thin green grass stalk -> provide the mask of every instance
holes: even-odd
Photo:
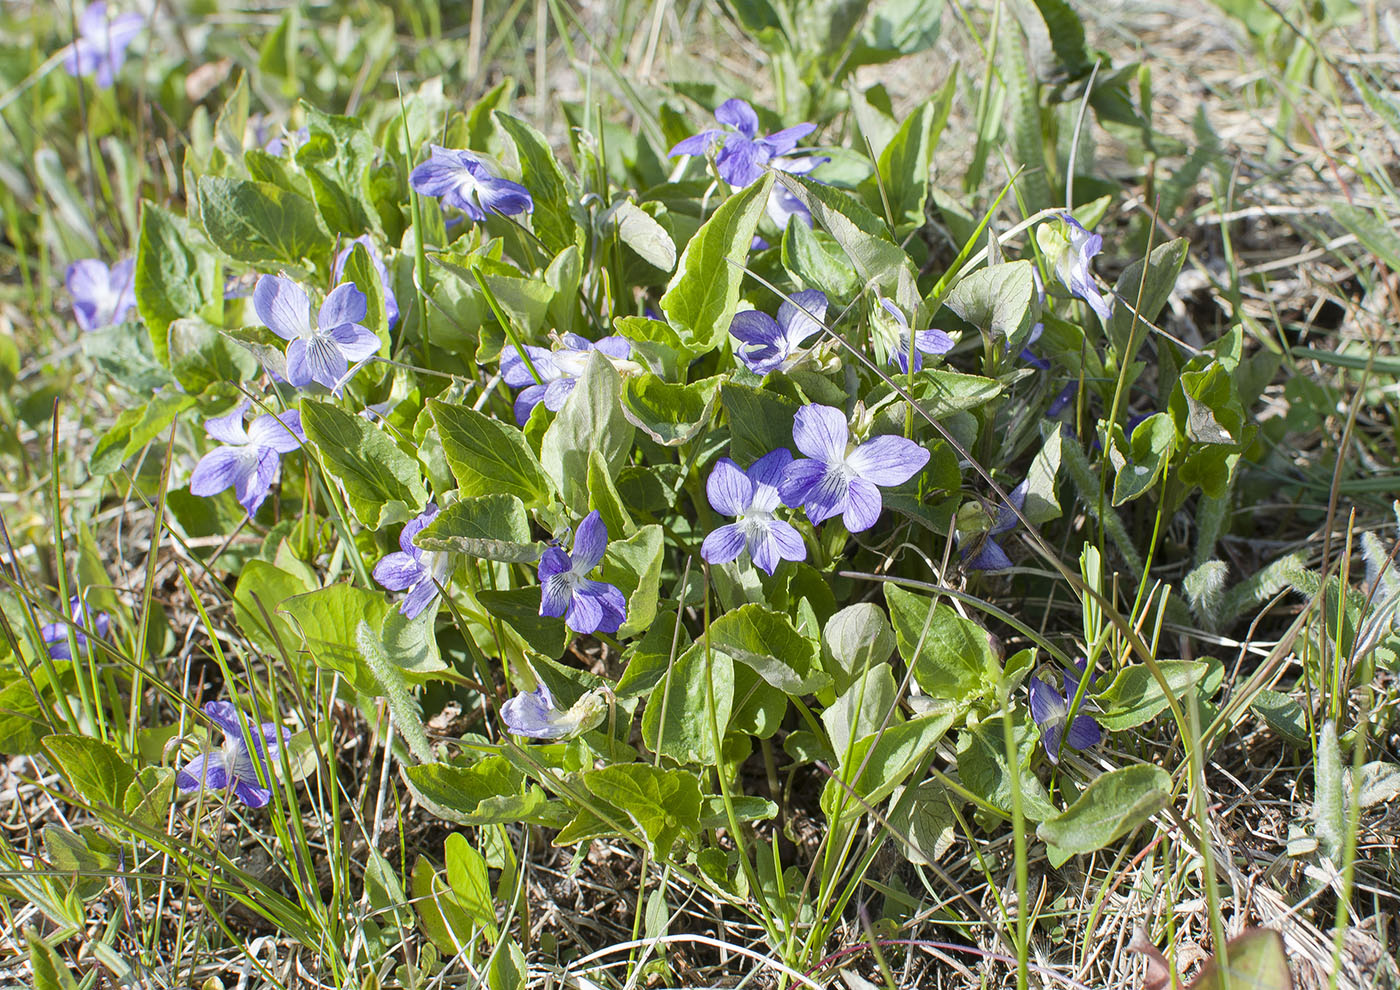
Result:
[[[127,730],[127,747],[134,751],[141,717],[142,703],[142,683],[145,674],[144,660],[149,654],[149,636],[154,614],[153,604],[161,535],[166,528],[165,511],[171,473],[176,430],[173,424],[170,429],[159,481],[160,488],[155,506],[140,605],[136,618],[137,628]]]
[[[1028,990],[1028,931],[1027,927],[1028,895],[1028,857],[1020,773],[1020,762],[1016,748],[1009,704],[1009,693],[1003,688],[999,688],[1004,744],[1007,758],[1008,776],[1011,786],[1012,826],[1017,904],[1016,908],[1015,935],[1017,962],[1017,990]],[[1080,693],[1085,688],[1081,680]]]
[[[1192,805],[1198,837],[1197,853],[1201,858],[1203,882],[1214,947],[1220,958],[1225,958],[1226,939],[1220,905],[1216,877],[1213,845],[1211,840],[1207,785],[1205,777],[1199,721],[1199,708],[1194,696],[1188,696],[1190,701],[1187,708],[1189,735],[1183,736],[1191,769],[1192,790]],[[1223,965],[1216,970],[1221,974],[1221,990],[1230,990],[1229,966]]]

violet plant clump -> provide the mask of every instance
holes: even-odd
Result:
[[[726,127],[708,129],[681,141],[671,148],[668,157],[705,155],[715,143],[722,144],[714,161],[721,178],[735,188],[748,186],[762,175],[766,166],[781,168],[783,157],[795,150],[802,139],[815,130],[816,124],[804,122],[764,136],[758,135],[759,119],[750,104],[738,98],[730,98],[715,110],[715,118]],[[808,167],[799,166],[785,169],[789,171],[806,171]]]
[[[795,292],[780,305],[776,319],[758,310],[743,310],[734,316],[729,329],[730,335],[740,342],[734,353],[749,370],[761,375],[776,370],[788,370],[800,362],[804,355],[801,351],[807,342],[821,332],[828,304],[827,297],[821,291],[808,289]]]
[[[460,209],[476,223],[485,223],[489,211],[509,216],[533,211],[533,200],[528,189],[519,183],[497,176],[483,157],[466,150],[450,149],[434,145],[430,149],[430,158],[413,169],[410,178],[411,187],[421,194],[440,199],[443,204]]]
[[[501,710],[501,719],[510,733],[517,736],[540,739],[561,739],[575,737],[598,726],[607,712],[609,694],[603,689],[596,689],[585,693],[574,705],[567,709],[559,708],[546,685],[540,681],[534,691],[520,693],[505,702]]]
[[[99,612],[94,615],[89,606],[76,595],[69,598],[69,611],[74,640],[80,652],[85,650],[89,640],[89,635],[94,635],[99,639],[107,639],[110,633],[111,615],[106,612]],[[41,628],[40,634],[51,658],[59,660],[74,660],[70,647],[69,636],[70,622],[45,623]]]
[[[272,781],[272,769],[280,748],[291,736],[290,730],[275,723],[258,724],[231,703],[224,701],[210,701],[202,708],[212,723],[222,731],[224,738],[221,748],[201,753],[185,763],[176,775],[176,785],[181,792],[188,794],[201,790],[228,791],[249,808],[262,808],[270,802],[272,790],[263,783]]]
[[[212,496],[233,487],[238,500],[251,517],[268,496],[279,474],[281,456],[294,451],[307,442],[301,423],[299,410],[291,410],[277,414],[268,413],[256,417],[246,429],[242,423],[251,404],[243,402],[227,415],[207,420],[205,426],[207,434],[222,444],[203,456],[193,470],[190,480],[190,493],[199,496]]]
[[[591,341],[575,333],[566,333],[559,337],[555,349],[524,345],[528,363],[514,344],[503,347],[500,362],[502,379],[510,388],[522,388],[514,403],[514,412],[517,423],[523,425],[529,418],[535,406],[542,402],[550,412],[561,410],[583,372],[591,352],[596,350],[620,365],[630,365],[631,344],[626,338],[615,335]]]
[[[1029,705],[1032,717],[1040,732],[1045,753],[1052,763],[1058,764],[1062,743],[1076,750],[1084,750],[1098,744],[1102,737],[1101,727],[1091,715],[1078,713],[1070,720],[1070,705],[1079,686],[1068,671],[1063,671],[1063,692],[1053,684],[1053,675],[1048,681],[1032,675],[1029,682]],[[1074,661],[1080,672],[1079,682],[1088,681],[1091,687],[1095,678],[1086,668],[1086,660],[1081,657]]]
[[[897,365],[902,373],[908,374],[910,369],[911,333],[907,317],[891,300],[880,296],[878,300],[881,309],[891,318],[895,329],[893,333],[886,332],[887,339],[885,345],[889,352],[889,362]],[[943,356],[953,348],[955,342],[946,332],[935,328],[912,332],[913,372],[922,371],[925,356]],[[881,322],[877,313],[876,326]]]
[[[367,298],[353,283],[341,283],[327,295],[312,326],[310,301],[304,289],[292,280],[282,276],[263,275],[254,289],[254,305],[257,315],[272,332],[287,341],[285,378],[293,387],[302,388],[314,382],[323,386],[338,396],[343,392],[347,372],[351,364],[367,360],[379,351],[379,337],[360,323],[367,314]]]

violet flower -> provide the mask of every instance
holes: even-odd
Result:
[[[85,259],[74,262],[67,267],[65,275],[66,287],[73,300],[74,315],[82,331],[89,332],[122,323],[136,306],[134,283],[134,259],[125,259],[109,267],[99,259]]]
[[[735,314],[728,332],[742,343],[734,349],[736,356],[754,373],[762,375],[774,370],[787,370],[801,361],[801,356],[794,356],[809,338],[820,332],[828,305],[827,297],[818,290],[809,289],[795,292],[780,305],[776,320],[761,311],[747,310]]]
[[[364,361],[379,351],[380,339],[361,323],[367,312],[367,297],[352,283],[346,282],[335,287],[326,297],[318,312],[316,326],[311,323],[309,297],[298,284],[283,276],[263,275],[254,289],[254,308],[259,318],[278,336],[288,341],[285,379],[294,387],[301,388],[314,381],[329,389],[338,397],[343,391],[346,374],[350,364]]]
[[[285,136],[275,136],[268,141],[263,149],[270,154],[279,157],[289,149],[293,155],[309,140],[309,128],[304,126]]]
[[[290,730],[275,723],[256,724],[229,702],[213,701],[205,704],[203,710],[208,717],[224,734],[224,741],[220,749],[200,754],[186,763],[177,773],[176,784],[184,794],[202,789],[217,790],[232,789],[234,796],[251,808],[261,808],[268,804],[272,791],[259,782],[258,769],[262,770],[264,780],[271,782],[271,761],[277,758],[279,747],[292,736]]]
[[[716,512],[737,518],[736,522],[723,525],[706,536],[701,548],[701,556],[711,564],[733,561],[746,549],[756,567],[772,576],[780,560],[800,561],[806,559],[806,548],[800,535],[789,523],[775,518],[773,513],[781,503],[778,485],[793,456],[787,448],[779,448],[758,459],[745,472],[729,457],[719,459],[707,480],[706,491],[710,503]]]
[[[96,85],[101,88],[110,88],[126,59],[126,49],[145,28],[145,21],[141,14],[132,12],[110,16],[105,1],[88,4],[78,19],[78,35],[69,47],[63,61],[65,72],[74,77],[94,76]]]
[[[910,330],[907,318],[891,300],[877,296],[881,308],[893,318],[898,331],[886,334],[894,340],[887,344],[889,348],[889,361],[897,365],[902,373],[909,374]],[[913,369],[916,373],[922,369],[925,355],[940,356],[951,350],[954,345],[952,338],[942,330],[931,328],[913,333]],[[876,322],[877,329],[881,321]]]
[[[429,159],[413,169],[410,175],[410,185],[421,194],[438,198],[446,205],[460,209],[476,222],[486,222],[488,210],[508,216],[533,211],[533,200],[528,190],[521,184],[496,176],[483,158],[469,151],[443,148],[432,144]]]
[[[862,444],[851,444],[846,416],[837,408],[810,403],[797,411],[793,431],[794,443],[808,457],[791,462],[778,485],[783,503],[791,506],[802,505],[814,525],[840,513],[849,533],[861,532],[874,525],[883,507],[879,486],[902,485],[924,468],[930,457],[929,451],[911,440],[891,435],[877,436]]]
[[[502,348],[500,365],[503,381],[511,388],[524,388],[515,400],[514,411],[518,424],[523,426],[536,405],[542,401],[548,410],[557,411],[562,408],[587,364],[591,351],[597,350],[617,363],[629,361],[631,354],[631,344],[626,338],[616,335],[605,337],[595,342],[573,333],[565,333],[558,339],[559,346],[552,350],[525,344],[525,350],[539,377],[538,382],[514,344]]]
[[[1058,764],[1062,742],[1077,750],[1083,750],[1098,744],[1102,738],[1101,728],[1094,718],[1085,714],[1078,714],[1069,722],[1069,708],[1077,687],[1068,671],[1063,672],[1064,693],[1051,684],[1036,677],[1029,678],[1029,702],[1032,718],[1039,729],[1046,754],[1053,764]],[[1085,669],[1086,661],[1081,657],[1074,661],[1080,672],[1080,681],[1088,680],[1090,687],[1093,683],[1093,675]]]
[[[450,577],[453,563],[450,553],[442,551],[429,551],[416,546],[414,539],[436,516],[439,507],[430,502],[423,512],[404,526],[399,537],[400,550],[387,555],[375,565],[372,574],[375,580],[389,590],[409,592],[399,606],[400,612],[409,619],[415,618],[437,599]]]
[[[530,738],[551,739],[571,738],[596,727],[601,721],[607,709],[607,689],[595,689],[586,693],[566,711],[558,708],[549,690],[541,680],[533,692],[522,692],[505,702],[501,710],[502,719],[511,734]]]
[[[69,611],[74,639],[80,652],[87,646],[89,633],[94,633],[99,639],[106,639],[110,633],[111,615],[105,612],[99,612],[94,616],[89,607],[75,594],[69,598]],[[56,622],[43,625],[40,631],[41,638],[48,647],[49,656],[56,660],[73,660],[68,637],[70,623]]]
[[[393,289],[391,276],[371,237],[367,233],[343,242],[343,246],[334,259],[332,267],[332,280],[337,282],[342,279],[345,266],[355,244],[362,244],[366,250],[369,260],[379,276],[383,290],[386,325],[386,329],[392,329],[398,320],[399,310]]]
[[[572,555],[557,547],[546,548],[538,566],[542,597],[539,615],[565,618],[566,625],[576,633],[588,634],[598,631],[614,634],[626,618],[626,603],[621,591],[614,585],[589,579],[587,575],[602,561],[608,542],[607,528],[596,509],[581,521],[575,533]]]
[[[1090,268],[1093,259],[1102,249],[1102,236],[1088,231],[1070,213],[1063,213],[1060,218],[1068,225],[1068,244],[1056,260],[1056,273],[1074,295],[1084,300],[1103,322],[1108,323],[1111,311],[1111,305],[1098,290]]]
[[[245,431],[242,421],[250,403],[245,402],[224,416],[205,421],[206,433],[223,444],[205,454],[196,465],[190,479],[190,493],[199,496],[213,496],[233,486],[239,502],[252,517],[266,498],[280,471],[280,457],[307,442],[298,410],[259,415]]]
[[[751,106],[741,99],[733,98],[724,102],[715,112],[716,119],[730,129],[707,129],[680,142],[670,150],[668,157],[683,155],[705,155],[713,143],[723,140],[723,145],[714,160],[720,177],[731,186],[744,188],[762,176],[765,165],[779,167],[774,161],[794,149],[800,140],[815,129],[815,124],[806,122],[762,137],[758,136],[758,118]]]
[[[1012,567],[1013,563],[997,538],[1011,531],[1018,523],[1018,517],[1008,504],[1003,503],[998,508],[996,519],[991,527],[980,537],[980,542],[972,544],[964,550],[964,558],[971,552],[971,559],[965,559],[964,566],[966,570],[998,571]],[[1027,492],[1028,482],[1023,480],[1008,493],[1008,499],[1019,510],[1023,510]]]
[[[1019,355],[1020,359],[1038,370],[1045,371],[1050,368],[1050,362],[1038,356],[1030,349],[1042,336],[1044,329],[1044,321],[1038,321],[1032,327],[1025,343]],[[1032,273],[1033,281],[1036,293],[1038,306],[1043,308],[1046,300],[1046,291],[1038,268],[1032,266]],[[1008,351],[1010,345],[1008,340]]]

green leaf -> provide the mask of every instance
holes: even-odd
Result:
[[[1088,73],[1092,64],[1088,55],[1082,21],[1067,0],[1034,0],[1049,33],[1052,49],[1060,66],[1069,78],[1076,79]]]
[[[1088,853],[1104,847],[1147,820],[1170,801],[1171,776],[1166,771],[1156,766],[1146,764],[1123,767],[1103,774],[1090,783],[1071,806],[1058,816],[1041,822],[1035,834],[1047,844],[1050,863],[1057,868],[1074,855]]]
[[[33,990],[78,990],[78,984],[67,965],[58,954],[41,936],[38,931],[31,927],[25,927],[24,933],[29,946],[29,955]]]
[[[1115,286],[1115,292],[1118,297],[1108,322],[1107,332],[1122,365],[1131,362],[1147,332],[1142,320],[1155,321],[1170,297],[1187,255],[1188,243],[1185,238],[1178,238],[1155,247],[1147,260],[1147,273],[1145,282],[1143,274],[1144,263],[1140,260],[1129,266],[1120,276]],[[1133,347],[1129,347],[1129,333],[1134,333]],[[1142,319],[1137,319],[1130,308],[1138,310]]]
[[[201,220],[210,239],[217,248],[232,259],[268,269],[283,265],[304,269],[311,268],[328,257],[332,243],[319,224],[316,208],[310,201],[273,185],[220,176],[201,176],[197,185]]]
[[[974,271],[960,278],[945,300],[945,304],[962,319],[998,342],[1004,342],[1014,351],[1018,350],[1031,328],[1032,305],[1035,295],[1033,264],[1029,261],[1016,261],[994,265]]]
[[[342,582],[285,599],[276,610],[289,616],[290,624],[318,666],[345,674],[357,687],[373,692],[374,682],[365,667],[356,640],[358,622],[366,621],[374,628],[382,625],[390,608],[382,593],[377,593]]]
[[[494,801],[498,799],[520,799],[532,792],[542,793],[533,785],[528,785],[522,773],[513,767],[503,755],[488,756],[469,766],[441,763],[421,764],[404,768],[404,773],[415,795],[435,815],[460,824],[488,824]]]
[[[166,430],[180,413],[197,404],[196,397],[173,390],[160,391],[143,405],[124,410],[98,442],[93,452],[90,467],[93,474],[101,476],[113,473],[129,458],[139,452]]]
[[[942,602],[935,604],[928,598],[886,583],[885,589],[900,655],[913,668],[913,676],[927,696],[963,702],[972,701],[1000,678],[1000,666],[987,631]]]
[[[908,115],[879,155],[877,170],[880,186],[874,175],[863,183],[863,192],[867,202],[880,202],[881,188],[888,203],[889,214],[897,227],[922,226],[925,220],[924,210],[928,192],[928,183],[933,147],[933,129],[936,116],[935,98],[924,102]]]
[[[802,285],[822,290],[831,301],[846,300],[855,295],[860,286],[858,275],[851,266],[844,252],[829,233],[810,229],[801,221],[787,224],[781,244],[781,257],[784,268]]]
[[[200,250],[201,243],[187,219],[149,202],[144,202],[136,255],[134,286],[138,311],[148,330],[156,358],[161,364],[167,364],[167,329],[176,319],[198,315],[206,306],[222,297],[221,287],[217,285],[219,267],[212,253]]]
[[[199,394],[220,383],[239,383],[254,377],[261,372],[258,363],[249,351],[199,318],[182,318],[173,322],[168,329],[168,359],[171,370],[183,389],[190,394]]]
[[[508,624],[526,643],[530,648],[545,656],[557,657],[562,654],[568,641],[568,631],[562,619],[540,615],[541,591],[536,587],[496,591],[484,590],[477,593],[477,599],[490,614]]]
[[[931,417],[940,419],[961,411],[978,408],[1002,392],[1006,385],[993,379],[943,369],[926,367],[917,377],[911,394]]]
[[[726,732],[733,704],[733,661],[726,653],[707,648],[703,638],[678,658],[665,679],[652,690],[643,713],[642,724],[643,740],[648,749],[683,764],[717,765],[719,760],[712,728],[712,716],[721,740]],[[712,684],[714,704],[711,708],[708,695]]]
[[[1012,812],[1013,785],[1005,740],[1003,715],[996,714],[959,735],[957,746],[957,765],[959,778],[965,787],[1008,815]],[[1051,801],[1042,783],[1028,768],[1035,745],[1035,728],[1028,721],[1014,720],[1012,730],[1015,758],[1015,772],[1019,777],[1023,812],[1030,821],[1040,821],[1056,816],[1058,810]]]
[[[635,532],[636,527],[625,507],[617,487],[600,453],[594,449],[589,456],[587,486],[589,498],[588,507],[590,511],[598,510],[609,535],[625,536]]]
[[[684,249],[677,270],[660,302],[662,310],[684,346],[698,353],[709,352],[724,341],[737,306],[745,264],[756,227],[766,205],[773,181],[770,174],[730,196],[694,234]]]
[[[243,565],[233,595],[234,617],[240,630],[255,644],[264,650],[275,655],[279,646],[290,651],[296,649],[301,637],[285,618],[277,614],[281,603],[292,597],[313,590],[317,587],[315,575],[303,566],[303,573],[293,573],[265,560],[253,559]]]
[[[787,616],[756,604],[748,604],[728,612],[711,623],[710,634],[713,644],[736,660],[752,668],[770,684],[791,696],[809,694],[829,684],[830,679],[819,666],[816,645],[794,627]]]
[[[387,524],[407,519],[423,510],[427,499],[418,464],[383,431],[367,420],[322,401],[303,399],[301,406],[302,422],[308,439],[314,444],[327,471],[342,483],[351,511],[359,522],[372,530]]]
[[[835,701],[822,712],[821,718],[840,766],[850,766],[849,751],[856,741],[875,734],[887,723],[892,726],[900,724],[903,720],[896,707],[897,686],[891,666],[881,661],[863,673],[857,672],[853,681]]]
[[[1300,748],[1309,745],[1308,717],[1301,704],[1288,695],[1267,689],[1257,692],[1250,706],[1265,722],[1272,729],[1291,745]]]
[[[1223,950],[1205,962],[1200,972],[1190,985],[1189,990],[1293,990],[1294,985],[1283,934],[1273,929],[1252,928],[1229,940]]]
[[[1111,684],[1094,698],[1101,711],[1093,715],[1101,726],[1111,731],[1119,731],[1145,724],[1170,706],[1160,684],[1145,664],[1133,664],[1120,669]],[[1156,662],[1171,690],[1173,698],[1179,699],[1209,673],[1212,665],[1209,661],[1160,660]]]
[[[1058,423],[1043,422],[1040,428],[1043,444],[1041,449],[1034,458],[1026,476],[1027,484],[1023,513],[1032,525],[1037,526],[1060,517],[1061,512],[1056,493],[1056,481],[1060,465],[1063,433]]]
[[[622,388],[621,377],[609,359],[595,349],[590,354],[584,370],[572,392],[544,435],[540,453],[540,462],[545,472],[554,482],[564,501],[576,515],[583,516],[588,510],[588,466],[591,453],[597,450],[613,477],[632,450],[634,428],[623,413],[620,399]]]
[[[149,334],[135,331],[129,322],[119,325],[84,333],[80,342],[83,354],[101,370],[129,391],[145,395],[174,384],[175,380],[163,364],[157,360]],[[15,358],[16,366],[12,372],[7,366],[0,374],[0,386],[8,389],[13,385],[17,364],[18,353],[12,340],[6,339],[0,346],[0,352]],[[0,363],[9,364],[1,359]]]
[[[471,916],[458,902],[455,894],[445,879],[432,868],[425,856],[419,856],[409,877],[412,902],[418,913],[423,932],[438,950],[451,957],[471,952],[479,932]]]
[[[828,654],[838,670],[848,679],[857,677],[864,671],[888,660],[897,647],[895,634],[885,613],[877,604],[862,602],[846,607],[830,617],[823,630],[823,640]]]
[[[602,568],[602,579],[617,586],[627,598],[627,619],[617,633],[619,639],[626,638],[648,628],[655,618],[659,599],[659,591],[664,545],[662,527],[654,524],[642,527],[625,540],[613,540],[609,544]]]
[[[730,456],[740,465],[747,465],[778,447],[793,447],[792,430],[798,403],[786,397],[765,389],[725,382],[720,389],[721,403],[728,419],[731,436]]]
[[[447,837],[444,847],[445,868],[449,884],[459,903],[472,919],[486,931],[493,942],[499,936],[487,862],[482,854],[473,848],[462,833],[454,832]]]
[[[802,176],[777,173],[778,178],[810,211],[815,222],[830,233],[844,252],[863,284],[875,286],[902,306],[913,301],[901,297],[908,296],[917,280],[917,271],[904,251],[894,242],[882,221],[846,193]],[[911,287],[907,292],[897,291],[902,284]]]
[[[366,314],[363,325],[381,339],[380,356],[388,356],[388,337],[387,314],[383,282],[370,257],[369,252],[363,242],[354,242],[346,259],[342,274],[343,280],[353,282],[366,297]]]
[[[633,250],[640,258],[664,272],[670,272],[675,269],[677,258],[676,246],[664,227],[642,208],[628,200],[623,200],[615,207],[611,220],[619,240]]]
[[[943,6],[942,0],[886,0],[870,9],[852,56],[855,65],[877,64],[932,48],[940,35]]]
[[[885,730],[858,740],[837,776],[827,782],[821,797],[821,809],[831,821],[863,815],[866,806],[881,801],[902,784],[944,736],[955,720],[953,713],[935,713],[912,718],[905,722],[888,726]],[[863,804],[851,792],[863,799]]]
[[[1363,247],[1379,258],[1394,272],[1400,272],[1400,235],[1391,229],[1388,218],[1379,216],[1374,211],[1343,202],[1328,203],[1326,208],[1330,215],[1347,230],[1356,237]]]
[[[622,396],[622,412],[626,419],[663,446],[679,446],[695,438],[710,421],[723,376],[716,376],[686,385],[669,383],[650,373],[627,378]]]
[[[572,245],[583,246],[583,237],[572,214],[573,203],[567,179],[557,162],[545,137],[528,123],[502,110],[492,111],[494,122],[508,134],[516,149],[521,170],[521,181],[530,190],[534,205],[531,221],[532,228],[552,255]]]
[[[316,207],[327,229],[337,234],[354,237],[377,225],[368,187],[368,170],[375,156],[375,147],[362,121],[354,117],[323,113],[303,100],[301,104],[308,131],[308,138],[296,152],[296,160],[309,181]]]
[[[1314,800],[1311,815],[1314,833],[1317,837],[1322,854],[1334,863],[1339,863],[1344,849],[1347,830],[1347,798],[1345,793],[1343,764],[1335,723],[1329,720],[1323,724],[1319,733],[1314,771]]]
[[[550,501],[552,486],[537,457],[519,430],[490,418],[468,407],[432,400],[429,405],[441,436],[445,456],[464,497],[501,493],[514,495],[520,499],[526,508],[540,508]]]
[[[415,539],[417,545],[427,550],[457,552],[480,558],[511,563],[527,563],[539,560],[543,545],[530,539],[529,521],[522,502],[513,494],[495,494],[465,498],[440,510],[429,525],[422,530]]]
[[[694,833],[699,825],[702,796],[694,774],[683,769],[665,770],[646,764],[634,763],[610,766],[583,774],[582,781],[592,794],[623,812],[641,832],[654,858],[664,861],[677,839]]]
[[[146,828],[154,830],[163,829],[165,816],[173,799],[177,770],[172,767],[147,766],[141,769],[127,788],[123,797],[123,809],[125,814]]]
[[[135,777],[135,771],[113,746],[101,740],[86,736],[70,734],[50,734],[42,740],[42,747],[72,788],[88,803],[95,806],[103,805],[119,809],[124,808],[124,795]]]

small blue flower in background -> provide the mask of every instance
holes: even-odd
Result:
[[[329,389],[338,397],[343,391],[345,377],[350,364],[366,360],[376,354],[380,345],[378,337],[360,323],[367,314],[367,297],[352,283],[341,283],[328,294],[319,311],[315,328],[311,322],[309,297],[298,284],[283,276],[263,275],[254,289],[254,309],[263,323],[277,335],[288,341],[285,378],[294,387],[301,388],[314,381]]]
[[[1001,504],[994,522],[981,538],[979,543],[973,544],[964,550],[964,558],[972,550],[971,557],[963,562],[966,570],[996,571],[1009,568],[1014,564],[996,538],[1011,531],[1018,523],[1018,516],[1007,504]],[[1027,481],[1022,481],[1008,493],[1009,501],[1019,510],[1023,510],[1028,486]]]
[[[372,573],[376,581],[389,590],[409,592],[399,606],[400,612],[409,619],[415,618],[437,599],[450,577],[453,564],[450,553],[439,551],[428,551],[416,546],[414,539],[436,516],[439,507],[430,502],[423,512],[404,526],[399,538],[400,551],[388,554],[377,563]]]
[[[683,155],[702,156],[715,142],[724,141],[715,161],[720,176],[731,186],[744,188],[762,176],[765,166],[782,167],[788,171],[798,171],[791,163],[774,162],[797,147],[799,141],[815,129],[815,124],[805,122],[763,137],[758,136],[758,118],[751,106],[741,99],[734,98],[724,102],[715,112],[716,120],[732,129],[708,129],[680,142],[670,150],[668,157]]]
[[[785,471],[779,486],[782,501],[791,507],[801,504],[814,525],[840,513],[849,533],[866,530],[876,523],[884,504],[878,486],[895,486],[907,482],[926,466],[931,454],[914,441],[891,435],[876,436],[863,444],[851,444],[846,416],[837,408],[810,403],[797,411],[793,431],[794,443],[807,458],[794,460]]]
[[[69,598],[69,611],[74,629],[74,638],[79,649],[83,651],[88,641],[88,633],[94,633],[100,639],[107,639],[110,630],[111,616],[105,612],[99,612],[94,616],[88,607],[76,595]],[[48,647],[49,656],[54,659],[72,660],[68,638],[69,623],[47,623],[41,627],[41,638]]]
[[[125,259],[109,267],[98,259],[85,259],[69,264],[65,274],[66,287],[73,300],[75,318],[83,331],[90,332],[123,323],[136,306],[134,283],[134,259]]]
[[[446,205],[460,209],[476,222],[485,222],[488,211],[511,215],[533,211],[532,194],[521,184],[495,176],[482,157],[469,151],[450,149],[431,145],[429,160],[415,167],[410,175],[410,185],[421,194],[438,198]]]
[[[111,87],[126,58],[126,49],[145,28],[145,20],[139,13],[131,12],[124,14],[110,15],[105,1],[89,4],[78,19],[78,35],[68,48],[63,62],[65,70],[73,77],[94,76],[96,85],[101,88]]]
[[[557,739],[574,737],[597,726],[606,712],[608,693],[605,687],[586,692],[570,709],[560,710],[544,682],[539,682],[535,691],[519,693],[502,706],[501,715],[508,731],[513,735],[543,739]]]
[[[576,633],[588,634],[598,631],[614,634],[626,618],[626,601],[617,586],[587,578],[587,574],[597,567],[605,553],[608,541],[607,527],[595,509],[580,522],[575,534],[572,555],[557,547],[550,547],[544,553],[537,568],[542,595],[540,616],[565,617],[566,625]]]
[[[548,410],[557,411],[562,408],[586,365],[591,351],[598,350],[616,363],[628,361],[631,356],[631,344],[626,338],[615,335],[602,338],[594,343],[575,333],[565,333],[559,339],[559,346],[553,350],[525,344],[525,350],[539,377],[538,382],[515,346],[509,345],[502,349],[500,366],[503,380],[510,388],[524,388],[515,400],[514,411],[519,425],[524,425],[536,405],[542,401]]]
[[[1101,728],[1093,717],[1080,713],[1069,723],[1069,706],[1078,687],[1067,670],[1063,675],[1064,690],[1062,694],[1053,684],[1036,677],[1029,678],[1029,701],[1032,718],[1039,729],[1046,754],[1052,763],[1058,764],[1062,741],[1077,750],[1083,750],[1098,744],[1102,737]],[[1094,678],[1086,669],[1085,658],[1076,658],[1075,664],[1079,668],[1081,681],[1087,679],[1091,688]]]
[[[245,402],[224,416],[210,419],[205,422],[206,434],[224,444],[203,455],[190,476],[190,493],[200,496],[213,496],[233,486],[238,499],[250,516],[255,515],[280,473],[280,456],[293,451],[306,442],[298,410],[259,415],[246,430],[242,423],[250,404]]]
[[[1074,295],[1084,300],[1103,322],[1107,323],[1111,312],[1111,305],[1098,290],[1090,268],[1093,258],[1102,250],[1102,235],[1090,232],[1069,214],[1064,212],[1060,217],[1068,226],[1068,245],[1056,259],[1056,273]]]
[[[392,280],[383,259],[369,235],[365,234],[344,242],[342,247],[335,257],[332,268],[332,280],[338,282],[343,276],[345,265],[356,243],[363,245],[374,268],[379,275],[383,291],[386,317],[386,328],[393,329],[399,317],[399,310],[392,286]]]
[[[304,126],[285,136],[275,136],[268,140],[264,148],[269,154],[280,157],[287,149],[294,155],[299,148],[309,140],[309,128]]]
[[[719,459],[707,480],[706,489],[709,502],[716,512],[737,518],[736,522],[721,526],[709,533],[702,544],[701,556],[711,564],[733,561],[746,549],[756,567],[772,576],[780,560],[800,561],[806,559],[806,549],[800,534],[787,522],[774,518],[773,513],[781,503],[778,485],[793,456],[787,448],[779,448],[758,459],[745,471],[728,457]]]
[[[877,297],[881,308],[892,317],[896,328],[895,332],[887,335],[894,339],[889,344],[889,362],[897,365],[902,373],[909,374],[910,329],[907,318],[891,300],[883,297]],[[931,328],[913,333],[913,369],[916,373],[922,369],[925,355],[940,356],[951,350],[954,345],[952,338],[942,330]]]
[[[756,310],[748,310],[736,313],[728,332],[742,343],[734,349],[736,356],[754,373],[762,375],[774,370],[788,370],[802,358],[793,356],[809,338],[821,331],[828,303],[827,297],[821,291],[809,289],[795,292],[780,305],[776,319]]]
[[[177,775],[176,784],[183,793],[191,793],[200,789],[219,790],[232,789],[234,796],[251,808],[263,808],[271,799],[271,789],[260,785],[257,771],[260,767],[267,782],[271,781],[271,761],[276,760],[280,746],[291,737],[291,731],[274,723],[258,725],[229,702],[214,701],[204,704],[204,713],[224,734],[224,741],[220,749],[198,755],[184,765]],[[245,737],[245,727],[252,744],[251,752]]]

